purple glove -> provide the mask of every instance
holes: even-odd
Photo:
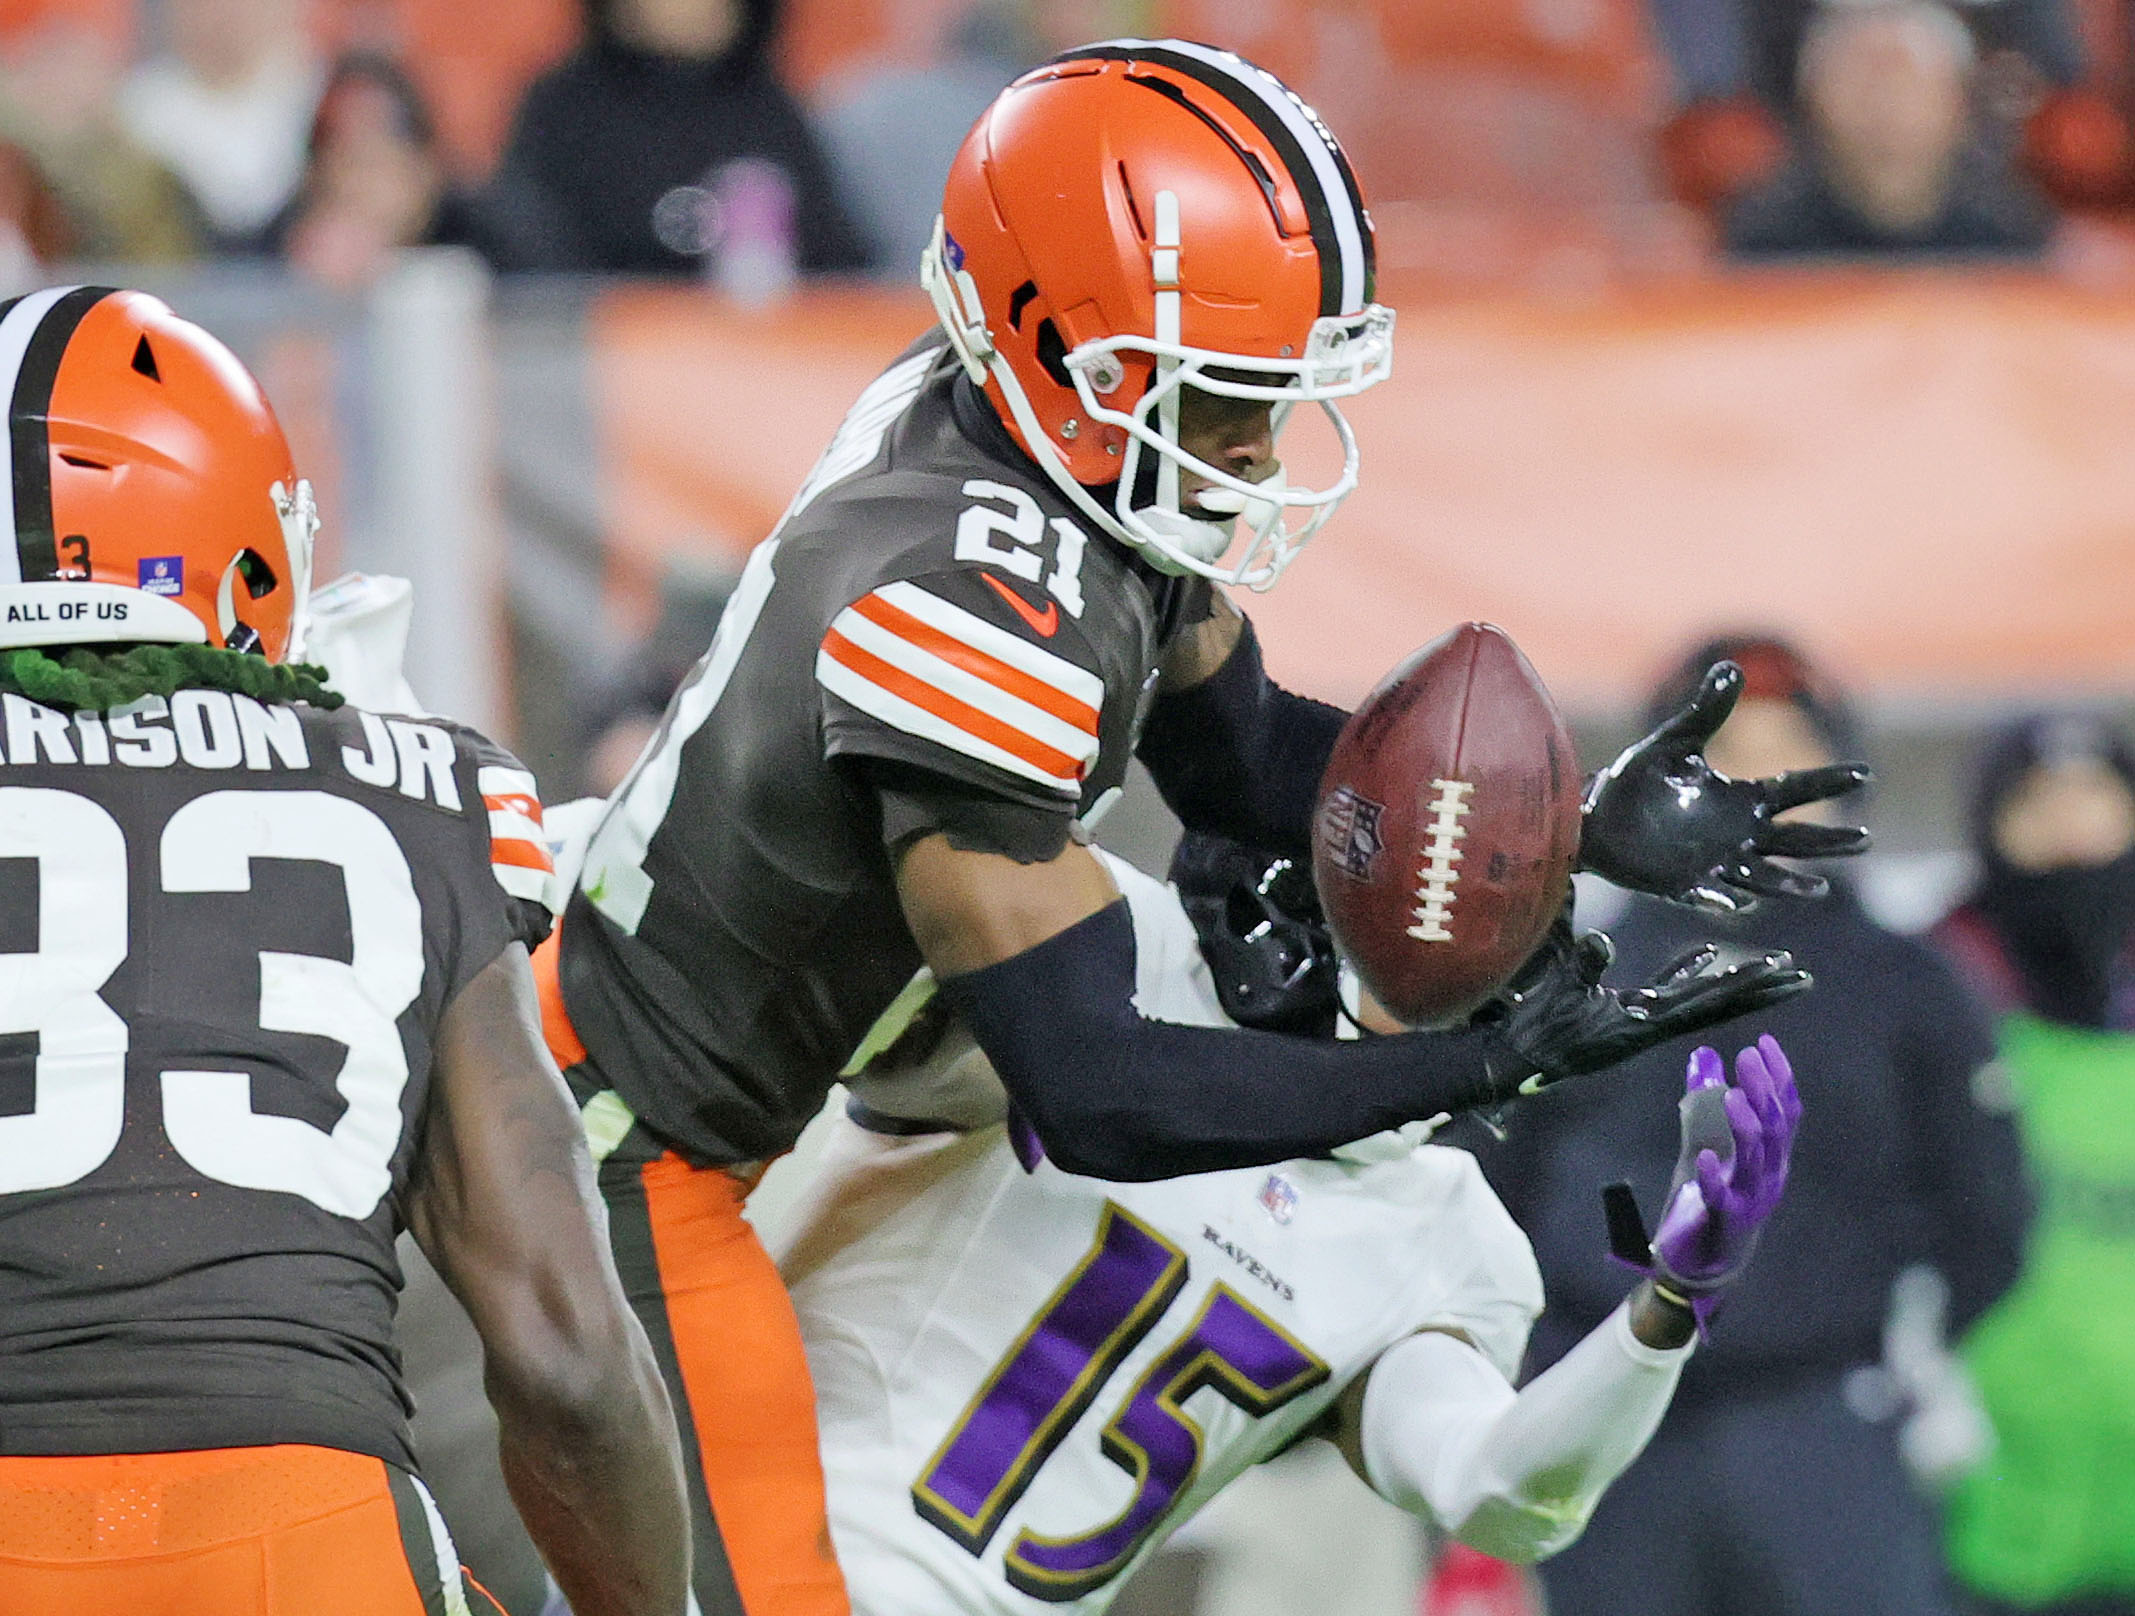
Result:
[[[1790,1065],[1777,1041],[1768,1034],[1736,1057],[1734,1083],[1730,1085],[1720,1055],[1704,1046],[1692,1054],[1680,1114],[1683,1146],[1644,1272],[1666,1288],[1690,1300],[1702,1331],[1717,1308],[1719,1293],[1732,1283],[1749,1260],[1761,1229],[1781,1200],[1802,1108]]]

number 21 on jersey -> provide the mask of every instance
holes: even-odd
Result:
[[[1163,1318],[1188,1280],[1186,1252],[1116,1204],[1107,1202],[1092,1246],[987,1378],[911,1490],[917,1513],[974,1555],[981,1554],[1003,1520],[1123,1362]],[[1004,1555],[1004,1575],[1021,1592],[1051,1603],[1081,1598],[1120,1574],[1200,1470],[1204,1432],[1183,1406],[1192,1393],[1207,1388],[1256,1418],[1281,1407],[1327,1381],[1329,1366],[1227,1286],[1214,1286],[1177,1339],[1152,1360],[1098,1438],[1104,1455],[1134,1478],[1135,1494],[1115,1517],[1079,1534],[1054,1537],[1022,1529]]]
[[[1054,517],[1049,524],[1055,545],[1054,563],[1048,576],[1040,550],[1049,526],[1032,495],[1020,488],[984,478],[965,481],[962,492],[968,497],[1000,504],[979,503],[965,509],[958,518],[954,554],[957,560],[998,566],[1030,583],[1037,583],[1044,574],[1044,587],[1076,619],[1086,610],[1080,575],[1087,540],[1081,530],[1066,517]]]

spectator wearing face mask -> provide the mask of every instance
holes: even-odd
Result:
[[[1974,800],[1973,840],[1983,873],[1973,896],[1940,926],[1937,937],[2000,1012],[2001,1079],[2018,1109],[2028,1158],[2041,1193],[2041,1219],[2022,1280],[1972,1332],[1964,1351],[1998,1437],[1996,1453],[1951,1498],[1948,1545],[1956,1574],[1981,1597],[1982,1616],[2128,1616],[2135,1611],[2135,747],[2105,723],[2082,716],[2033,716],[2009,726],[1986,747]]]
[[[1719,917],[1640,900],[1605,927],[1619,948],[1612,979],[1633,980],[1708,936],[1731,958],[1783,947],[1816,976],[1816,990],[1741,1025],[1742,1039],[1767,1030],[1803,1056],[1805,1116],[1782,1209],[1765,1232],[1757,1261],[1686,1370],[1677,1398],[1645,1454],[1601,1502],[1583,1538],[1539,1567],[1552,1610],[1586,1616],[1955,1616],[1934,1515],[1909,1481],[1897,1422],[1864,1419],[1847,1390],[1856,1372],[1885,1361],[1887,1325],[1900,1275],[1918,1264],[1938,1272],[1956,1325],[1975,1319],[2016,1277],[2028,1210],[2019,1142],[2010,1116],[1974,1101],[1974,1076],[1994,1055],[1987,1018],[1930,946],[1882,929],[1836,877],[1828,898],[1769,895],[1747,914]],[[1505,1142],[1467,1141],[1534,1246],[1550,1303],[1530,1339],[1529,1372],[1547,1367],[1622,1298],[1636,1277],[1606,1261],[1600,1189],[1629,1180],[1649,1220],[1658,1216],[1676,1156],[1671,1117],[1640,1099],[1680,1095],[1688,1039],[1624,1062],[1606,1089],[1565,1084],[1507,1119]],[[1665,716],[1721,657],[1744,669],[1744,695],[1704,751],[1714,768],[1740,778],[1811,768],[1860,755],[1849,707],[1796,649],[1769,635],[1739,635],[1698,646],[1655,691],[1649,712]]]
[[[779,15],[779,0],[586,0],[587,42],[528,89],[493,186],[501,268],[726,278],[721,267],[753,266],[768,280],[865,268],[867,251],[843,209],[821,142],[773,68],[770,50]]]
[[[2047,245],[2054,219],[2041,198],[2015,170],[2013,153],[1993,154],[1979,136],[1974,104],[1975,44],[1963,21],[1936,0],[1863,0],[1821,8],[1806,27],[1797,67],[1801,152],[1764,187],[1739,201],[1724,223],[1727,247],[1737,258],[2037,254]]]

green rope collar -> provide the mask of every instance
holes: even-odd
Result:
[[[305,703],[324,708],[340,707],[345,699],[326,685],[326,669],[310,664],[270,664],[257,655],[195,644],[139,644],[117,650],[68,649],[57,659],[38,647],[0,651],[0,691],[11,691],[48,706],[71,710],[109,711],[150,695],[167,697],[183,689],[215,689],[241,694],[269,703]]]

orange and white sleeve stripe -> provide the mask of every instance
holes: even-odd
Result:
[[[1104,685],[1097,675],[907,581],[883,585],[838,614],[820,646],[815,673],[822,687],[885,723],[1074,798],[1097,756]]]
[[[525,771],[487,764],[478,770],[477,783],[489,818],[492,869],[500,885],[513,897],[546,902],[553,866],[542,826],[542,810],[533,776]]]

